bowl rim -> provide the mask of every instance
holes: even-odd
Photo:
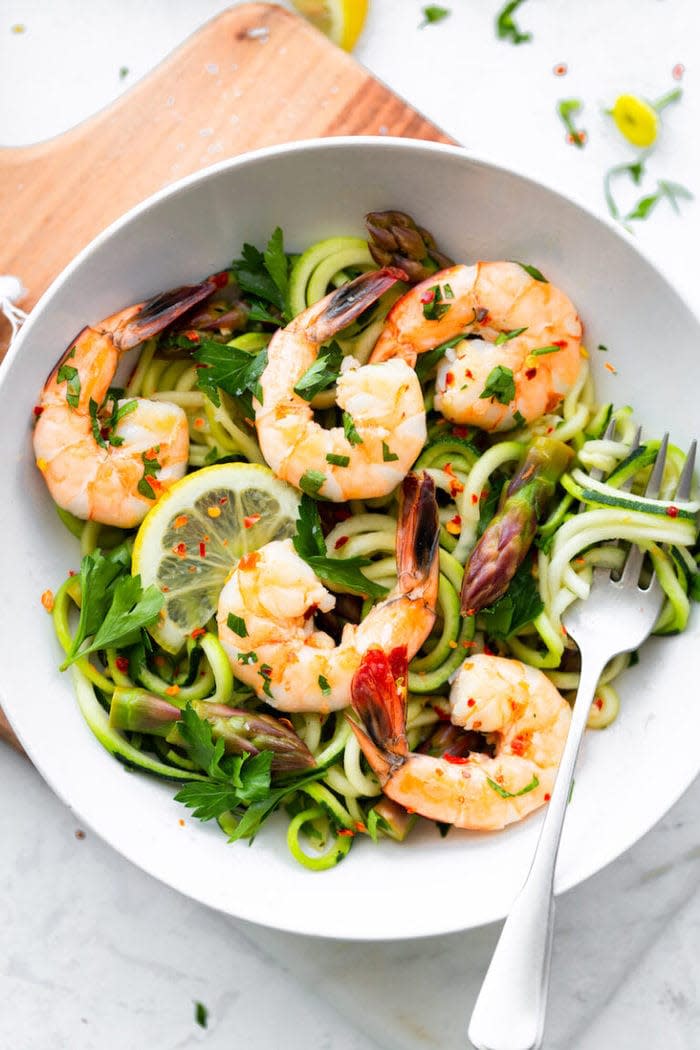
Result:
[[[572,193],[566,192],[548,182],[476,154],[462,146],[395,136],[339,136],[312,138],[258,148],[218,162],[166,185],[135,205],[110,223],[74,256],[40,296],[0,364],[0,391],[8,383],[12,366],[37,322],[58,292],[84,262],[117,232],[164,200],[176,197],[193,185],[203,184],[225,172],[242,168],[289,154],[354,149],[440,154],[461,159],[479,169],[515,178],[535,188],[543,189],[573,207],[620,239],[658,275],[700,327],[700,314],[677,289],[665,269],[625,228]],[[131,851],[116,845],[66,797],[51,775],[46,774],[34,753],[34,747],[13,724],[4,689],[0,684],[0,698],[7,717],[32,763],[54,793],[109,846],[151,877],[222,914],[259,925],[308,936],[360,941],[413,939],[456,932],[477,926],[459,921],[445,922],[427,929],[369,936],[363,933],[308,930],[292,920],[284,924],[277,918],[268,922],[258,913],[245,914],[246,908],[234,914],[207,899],[207,895],[162,874]],[[648,827],[602,864],[596,860],[591,868],[585,864],[567,879],[558,881],[555,890],[557,896],[580,884],[618,859],[655,826],[689,788],[700,772],[700,767],[695,776],[677,791]],[[508,911],[495,907],[483,917],[478,925],[485,925],[504,918]]]

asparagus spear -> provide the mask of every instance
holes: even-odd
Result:
[[[374,260],[380,267],[393,266],[404,270],[411,283],[416,283],[428,277],[436,271],[453,265],[453,261],[437,249],[433,236],[426,230],[418,226],[410,216],[398,211],[370,212],[365,219],[369,237],[368,246]]]
[[[289,725],[268,715],[201,701],[194,701],[191,705],[199,717],[207,720],[211,726],[214,740],[223,739],[227,754],[241,754],[247,752],[254,755],[264,750],[273,751],[273,758],[271,768],[273,773],[287,773],[305,770],[316,765],[313,757],[305,745]],[[114,692],[110,710],[110,724],[115,728],[148,733],[165,738],[169,743],[186,749],[187,745],[179,729],[180,709],[166,701],[139,688],[117,687]]]
[[[462,614],[473,614],[494,602],[504,594],[527,553],[535,536],[539,520],[555,490],[557,482],[567,467],[574,453],[568,446],[554,438],[538,437],[532,444],[521,467],[509,484],[503,506],[487,527],[471,554],[465,568],[461,596]]]

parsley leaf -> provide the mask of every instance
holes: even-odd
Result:
[[[421,383],[425,382],[429,377],[434,368],[444,355],[447,350],[455,346],[464,340],[466,334],[461,334],[420,355],[416,363],[415,370],[418,378]]]
[[[160,446],[156,446],[155,448],[145,451],[141,457],[144,469],[144,473],[137,485],[137,491],[146,498],[152,499],[156,499],[156,493],[152,486],[152,482],[156,480],[158,472],[161,468],[157,455],[160,450]]]
[[[163,603],[163,595],[155,584],[143,590],[139,576],[124,575],[130,569],[130,556],[126,547],[119,547],[105,557],[99,550],[82,558],[80,575],[81,595],[81,613],[77,631],[65,661],[60,665],[63,671],[78,658],[91,652],[108,647],[124,647],[138,642],[140,629],[153,623],[157,618]],[[88,646],[81,648],[86,639],[92,636],[92,640]]]
[[[251,419],[253,415],[252,396],[259,397],[259,379],[267,364],[267,351],[264,349],[254,354],[234,346],[219,343],[202,335],[197,349],[193,355],[196,361],[206,367],[198,369],[197,380],[197,387],[205,393],[216,406],[220,405],[219,388],[239,401],[245,415]]]
[[[341,347],[334,339],[328,347],[323,347],[315,361],[300,378],[294,388],[294,392],[307,401],[311,401],[315,395],[331,386],[337,381],[343,359],[343,353]]]
[[[480,395],[480,399],[491,398],[504,405],[508,405],[515,398],[515,384],[512,370],[504,366],[497,365],[488,375],[484,389]]]
[[[537,617],[544,607],[535,581],[532,575],[529,565],[525,563],[519,567],[505,594],[490,606],[483,608],[479,614],[479,625],[492,637],[505,639]]]
[[[423,28],[428,25],[437,23],[448,17],[451,13],[451,9],[436,5],[428,5],[422,9],[423,21],[418,28]]]
[[[208,1018],[208,1010],[201,1002],[197,1001],[195,1004],[195,1020],[198,1025],[204,1028],[207,1028]]]
[[[327,556],[327,550],[321,527],[320,517],[315,501],[305,494],[301,500],[296,534],[293,538],[293,545],[298,555],[308,564],[323,583],[343,587],[353,592],[376,598],[384,596],[387,592],[386,588],[368,579],[360,570],[371,563],[370,559],[363,557],[341,558],[331,558]]]
[[[248,637],[248,633],[245,622],[242,618],[231,613],[229,613],[227,619],[227,626],[236,634],[241,638]]]
[[[284,251],[283,234],[278,226],[270,237],[264,253],[248,243],[243,245],[242,258],[232,263],[232,270],[242,291],[247,294],[251,306],[250,319],[276,324],[290,319],[287,299],[288,293],[289,260]],[[277,317],[268,310],[270,306],[276,309],[282,317]]]
[[[323,675],[318,675],[318,684],[321,691],[324,696],[330,695],[331,691],[330,685],[328,681]]]
[[[64,363],[59,367],[56,378],[57,383],[66,382],[67,386],[66,391],[66,401],[72,407],[78,409],[81,390],[81,381],[78,369],[73,366]]]
[[[276,227],[269,240],[263,255],[263,259],[265,268],[275,284],[280,294],[285,312],[287,305],[289,263],[284,251],[284,244],[283,233],[280,227]]]
[[[496,16],[496,33],[498,38],[504,40],[508,40],[514,45],[518,45],[530,41],[533,35],[529,32],[523,33],[518,26],[513,17],[513,15],[525,0],[509,0],[502,9]]]
[[[514,793],[509,792],[496,782],[487,776],[487,781],[489,785],[500,797],[505,799],[518,797],[528,793],[539,786],[539,779],[534,774],[532,780],[522,789]]]
[[[397,461],[399,458],[398,454],[394,453],[392,451],[387,443],[383,441],[382,444],[383,461],[388,462]]]
[[[299,484],[300,489],[305,493],[314,496],[318,495],[326,480],[326,475],[318,470],[310,469],[304,473],[300,479]]]
[[[423,306],[423,315],[425,319],[439,321],[447,312],[452,304],[444,300],[454,298],[451,287],[447,284],[442,288],[438,283],[430,288],[422,300]],[[428,300],[427,295],[431,295]]]

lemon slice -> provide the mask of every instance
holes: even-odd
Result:
[[[369,0],[291,0],[294,8],[337,45],[347,51],[352,51],[362,31],[368,12]]]
[[[163,591],[165,602],[160,621],[149,630],[158,644],[171,653],[177,653],[191,631],[204,626],[216,610],[220,593],[228,576],[240,557],[272,540],[290,537],[295,533],[299,502],[297,491],[277,478],[269,468],[258,464],[233,463],[206,467],[187,476],[172,486],[147,514],[138,531],[132,555],[133,574],[140,574],[144,586],[155,584]]]

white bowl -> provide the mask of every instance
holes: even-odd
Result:
[[[400,938],[454,931],[503,917],[527,870],[541,822],[537,815],[497,835],[453,831],[444,841],[428,824],[403,845],[359,841],[343,864],[324,874],[301,869],[287,852],[281,821],[265,827],[253,846],[228,844],[217,827],[193,820],[172,798],[176,788],[125,769],[103,750],[82,721],[67,677],[58,673],[59,650],[39,596],[79,563],[78,547],[59,522],[31,454],[31,408],[49,370],[72,337],[84,325],[158,291],[197,280],[227,264],[245,240],[261,245],[279,223],[289,248],[300,249],[330,234],[361,234],[366,211],[387,208],[405,209],[435,234],[442,249],[458,260],[513,258],[534,264],[572,296],[586,325],[586,340],[601,398],[632,404],[651,434],[670,427],[677,443],[690,440],[693,422],[679,393],[697,371],[698,321],[656,269],[618,231],[555,192],[502,169],[475,161],[460,149],[402,140],[330,139],[263,150],[213,167],[160,192],[110,227],[76,258],[39,302],[1,370],[0,404],[5,446],[0,466],[3,601],[0,606],[0,684],[2,704],[35,766],[69,806],[122,854],[171,886],[226,913],[271,926],[311,934],[362,939]],[[693,664],[698,638],[697,617],[684,635],[648,642],[638,665],[623,676],[621,714],[612,727],[585,740],[559,857],[557,891],[574,886],[622,853],[654,824],[689,785],[700,767],[700,713]],[[614,363],[617,376],[602,369],[603,361]],[[607,356],[595,351],[598,342],[610,347]]]

